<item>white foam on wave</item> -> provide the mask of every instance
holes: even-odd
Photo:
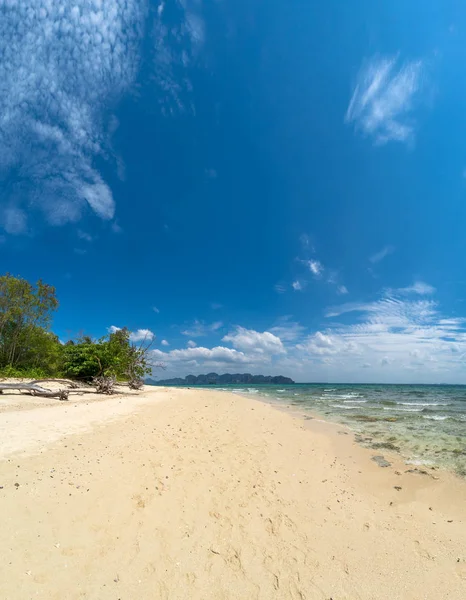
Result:
[[[345,400],[342,402],[346,403],[359,404],[366,403],[369,401],[367,400]]]
[[[439,406],[448,406],[452,404],[447,403],[429,403],[409,402],[401,402],[397,404],[399,404],[405,406],[416,406],[420,407]]]
[[[424,415],[423,418],[426,419],[430,420],[441,421],[445,420],[449,418],[448,416],[432,415]]]
[[[284,389],[277,389],[279,390],[275,390],[280,393],[286,392],[286,390]]]
[[[347,410],[356,409],[359,407],[357,406],[339,405],[331,405],[332,408],[338,408]]]
[[[322,396],[322,399],[345,400],[346,399],[360,398],[361,396],[362,395],[355,393],[356,394],[349,393],[351,394],[327,394]]]
[[[325,389],[322,391],[327,392],[332,392],[337,391],[336,388],[328,388],[330,389]]]
[[[388,407],[383,407],[383,410],[391,411],[404,412],[422,412],[423,409],[421,408],[406,408]]]

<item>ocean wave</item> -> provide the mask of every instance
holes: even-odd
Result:
[[[405,408],[389,407],[385,406],[384,405],[383,410],[391,411],[404,412],[422,412],[423,409],[421,408]]]
[[[356,409],[360,407],[356,406],[340,405],[331,405],[332,408],[339,408],[347,410]]]
[[[449,406],[453,404],[449,403],[432,403],[434,402],[429,403],[409,402],[399,402],[398,404],[405,406],[417,406],[421,407],[440,406]]]
[[[349,394],[328,394],[321,397],[324,399],[328,399],[341,400],[348,399],[364,397],[357,393],[351,393]]]
[[[284,389],[280,389],[276,390],[276,392],[279,392],[282,393],[287,391]]]
[[[333,392],[338,390],[335,388],[328,388],[330,389],[325,389],[322,391],[327,392]]]
[[[432,415],[423,415],[424,420],[425,419],[438,421],[442,421],[450,418],[448,416]]]
[[[350,403],[359,404],[366,403],[369,401],[367,400],[345,400],[342,402],[346,403]]]

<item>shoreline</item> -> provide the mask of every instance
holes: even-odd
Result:
[[[439,471],[437,479],[416,473],[405,473],[394,460],[392,467],[382,468],[370,459],[371,450],[359,446],[341,425],[315,419],[309,421],[253,398],[211,390],[153,387],[143,391],[138,399],[125,395],[96,402],[88,400],[0,414],[2,436],[21,430],[16,419],[18,415],[33,426],[41,411],[52,417],[62,437],[41,440],[34,448],[27,445],[0,462],[0,509],[3,516],[0,551],[7,559],[0,567],[0,596],[6,600],[21,597],[113,600],[117,598],[219,599],[414,600],[464,600],[466,578],[466,484]],[[67,430],[74,413],[81,416],[80,431]],[[45,437],[51,423],[35,423]]]

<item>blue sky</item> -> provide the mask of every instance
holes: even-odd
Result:
[[[181,0],[156,3],[143,0],[32,0],[28,3],[0,0],[0,247],[4,270],[34,280],[40,277],[56,286],[60,304],[53,328],[63,341],[82,332],[101,337],[112,327],[129,326],[135,339],[154,337],[154,359],[166,363],[165,377],[213,371],[282,374],[304,381],[466,382],[466,269],[466,119],[466,8],[454,2],[329,3],[297,2],[285,7],[282,2]]]

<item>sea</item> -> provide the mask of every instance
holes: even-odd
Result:
[[[311,415],[348,426],[354,431],[356,439],[363,445],[375,449],[382,455],[384,450],[400,453],[409,465],[444,468],[454,471],[458,476],[466,477],[466,386],[442,385],[298,384],[280,386],[274,385],[251,385],[207,386],[212,388],[255,397],[267,402],[297,409],[305,416]]]

